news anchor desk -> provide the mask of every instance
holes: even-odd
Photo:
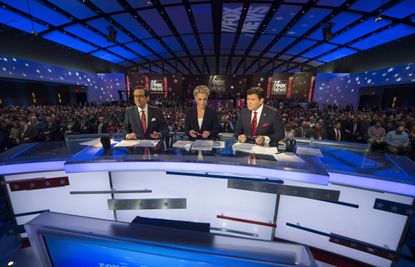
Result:
[[[336,148],[336,144],[318,146],[322,152],[322,157],[298,155],[302,162],[276,161],[273,156],[249,154],[232,150],[232,142],[227,141],[225,148],[208,151],[197,151],[158,147],[151,149],[121,147],[105,150],[99,147],[81,146],[81,140],[71,140],[66,143],[51,143],[25,144],[0,155],[0,173],[6,183],[11,205],[18,224],[22,225],[34,218],[44,210],[125,222],[130,222],[137,216],[211,223],[211,232],[265,240],[287,240],[325,250],[376,266],[391,266],[392,260],[397,261],[410,216],[413,216],[413,198],[415,194],[415,164],[403,157],[368,153],[353,149],[347,150],[347,144],[342,144],[341,148]]]

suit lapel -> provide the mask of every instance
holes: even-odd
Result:
[[[152,120],[154,115],[154,113],[152,109],[151,110],[150,106],[148,106],[148,114],[147,129],[147,133],[149,133],[153,131],[150,129]]]
[[[207,118],[208,108],[206,107],[203,118],[201,127],[198,129],[200,130],[204,129],[205,123],[206,125]],[[197,110],[196,112],[196,118],[197,116]],[[198,121],[198,118],[197,119]]]
[[[259,118],[257,126],[257,130],[261,128],[262,130],[262,126],[266,120],[268,116],[268,111],[264,105],[262,111],[260,118]]]

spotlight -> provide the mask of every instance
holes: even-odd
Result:
[[[323,25],[322,31],[323,37],[325,41],[328,41],[332,39],[333,37],[332,28],[334,25],[334,23],[330,22],[331,23],[327,23],[324,27]]]
[[[108,32],[107,36],[106,37],[107,41],[110,42],[116,42],[116,37],[117,33],[113,26],[107,26],[106,28]]]
[[[9,261],[7,264],[7,266],[15,266],[15,262],[13,261]]]
[[[382,16],[380,15],[379,15],[375,18],[374,22],[375,20],[376,23],[381,21],[382,20],[383,20]]]

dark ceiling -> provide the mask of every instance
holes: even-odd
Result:
[[[393,42],[414,37],[415,31],[415,0],[287,0],[283,1],[155,0],[148,1],[140,0],[0,0],[0,23],[48,42],[53,42],[70,49],[74,55],[86,55],[88,59],[99,62],[106,61],[117,65],[123,69],[132,69],[147,72],[162,72],[192,74],[244,74],[312,70],[316,68],[328,68],[336,62],[364,56],[371,50],[384,47]]]

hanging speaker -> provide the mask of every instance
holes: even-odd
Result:
[[[108,32],[107,36],[106,38],[108,42],[116,42],[116,37],[117,33],[113,26],[107,26],[106,28]]]
[[[334,23],[330,23],[326,24],[322,29],[322,32],[324,40],[327,41],[331,40],[333,37],[332,28],[334,25]]]

